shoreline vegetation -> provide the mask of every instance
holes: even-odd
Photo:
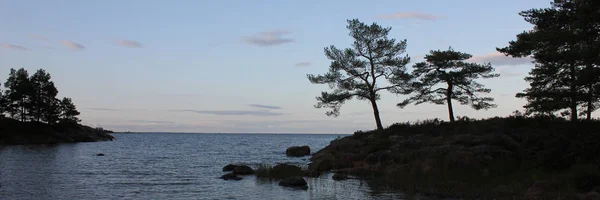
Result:
[[[10,73],[8,78],[4,85],[5,88],[4,93],[0,88],[0,145],[46,144],[81,142],[109,141],[115,138],[109,134],[113,132],[99,127],[95,128],[79,124],[80,120],[77,116],[81,114],[77,109],[71,98],[65,97],[61,99],[57,98],[58,90],[54,84],[49,73],[42,69],[37,70],[31,77],[28,72],[23,68],[19,69],[10,69]]]

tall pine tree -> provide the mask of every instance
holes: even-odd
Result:
[[[31,99],[32,89],[28,73],[24,68],[17,69],[19,70],[11,69],[10,72],[9,77],[5,84],[6,89],[5,96],[7,103],[6,107],[9,114],[14,118],[24,122],[24,121],[28,120],[32,109],[31,104]]]
[[[41,68],[36,73],[31,76],[30,81],[32,88],[31,102],[33,110],[32,111],[32,116],[34,120],[39,121],[44,121],[51,124],[57,122],[57,117],[59,113],[58,106],[59,101],[57,98],[58,91],[54,84],[51,80],[51,75]]]
[[[548,113],[552,114],[559,111],[570,116],[572,120],[577,120],[579,111],[583,111],[589,120],[591,118],[591,114],[600,99],[599,83],[600,45],[600,3],[594,0],[555,0],[551,8],[537,9],[531,9],[520,13],[526,21],[534,25],[534,29],[517,35],[517,40],[509,42],[509,46],[497,49],[502,53],[516,57],[532,56],[537,63],[526,79],[531,86],[522,93],[517,94],[517,97],[526,98],[528,103],[525,107],[529,113]]]
[[[478,95],[482,93],[489,93],[491,90],[476,82],[475,79],[482,78],[492,78],[500,75],[493,72],[493,67],[489,63],[484,65],[466,62],[472,55],[456,51],[449,47],[449,50],[443,51],[439,50],[431,51],[425,58],[426,62],[421,62],[414,65],[413,76],[418,77],[417,88],[417,95],[411,98],[417,105],[423,103],[431,103],[443,105],[447,105],[449,118],[451,122],[455,121],[452,100],[455,100],[464,105],[469,105],[476,110],[493,108],[497,106],[491,103],[494,99],[490,97],[483,97]],[[401,103],[397,105],[401,107],[406,103]]]
[[[411,84],[412,76],[406,72],[406,66],[410,60],[408,56],[403,56],[406,48],[406,40],[397,41],[388,37],[391,27],[385,28],[375,23],[367,25],[354,18],[354,20],[348,20],[347,28],[350,30],[350,35],[354,40],[352,48],[341,49],[331,46],[325,49],[325,53],[328,59],[332,61],[329,67],[329,71],[322,75],[307,75],[310,82],[314,84],[328,84],[333,91],[329,92],[323,92],[317,98],[318,102],[315,107],[320,108],[329,108],[332,110],[325,113],[329,116],[338,116],[341,106],[348,100],[355,98],[368,101],[372,107],[377,129],[383,129],[378,107],[377,102],[382,91],[389,91],[398,94],[407,94],[411,92]]]

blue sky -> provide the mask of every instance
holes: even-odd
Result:
[[[68,0],[46,1],[20,0],[0,2],[0,80],[5,81],[10,68],[24,67],[32,73],[41,67],[50,72],[62,96],[72,97],[81,112],[83,123],[120,131],[229,132],[300,133],[350,133],[356,130],[373,129],[374,124],[369,103],[355,100],[343,106],[339,118],[327,117],[324,109],[314,109],[315,97],[327,86],[310,84],[305,74],[326,73],[329,63],[322,51],[325,46],[334,45],[339,48],[349,47],[352,41],[345,26],[347,19],[357,18],[366,23],[376,22],[384,27],[392,26],[390,37],[408,40],[407,54],[417,63],[429,50],[453,48],[474,55],[473,62],[491,62],[502,75],[498,79],[481,81],[492,89],[491,96],[495,97],[498,108],[486,111],[477,111],[461,106],[455,106],[455,115],[475,117],[506,116],[523,105],[525,100],[514,98],[514,94],[528,87],[523,78],[532,66],[527,59],[508,58],[496,53],[495,47],[503,47],[521,31],[531,28],[517,13],[523,10],[550,6],[550,0],[517,0],[495,1],[460,0],[453,1],[437,0],[410,1],[382,0],[376,2],[348,0],[323,1],[231,0],[216,1],[190,0],[167,1],[161,0],[115,0],[93,1]],[[447,118],[445,107],[427,104],[399,109],[394,105],[404,98],[384,93],[379,104],[385,126],[401,121],[411,121],[432,118]]]

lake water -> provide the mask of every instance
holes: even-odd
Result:
[[[278,183],[249,176],[240,181],[225,181],[217,178],[224,174],[221,168],[227,164],[242,162],[253,167],[262,163],[290,162],[306,166],[309,157],[295,158],[285,156],[285,149],[290,146],[299,145],[309,145],[314,153],[340,135],[298,134],[198,134],[176,133],[136,133],[134,134],[114,134],[116,141],[107,142],[50,145],[0,146],[0,199],[14,200],[25,199],[45,200],[58,199],[98,200],[103,199],[244,199],[252,200],[257,199],[401,199],[401,194],[372,189],[363,181],[352,179],[344,181],[332,181],[329,174],[316,178],[308,178],[309,190],[299,190],[281,187]],[[106,156],[95,156],[101,152]]]

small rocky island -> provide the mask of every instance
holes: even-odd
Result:
[[[80,113],[76,108],[71,98],[65,97],[61,99],[57,98],[58,91],[53,82],[49,73],[42,69],[37,70],[31,77],[28,72],[23,68],[17,69],[11,69],[7,80],[4,85],[5,91],[0,90],[0,145],[43,144],[50,144],[72,142],[86,142],[105,141],[114,139],[114,137],[108,134],[112,132],[101,128],[94,128],[78,124],[81,120],[77,117]]]

